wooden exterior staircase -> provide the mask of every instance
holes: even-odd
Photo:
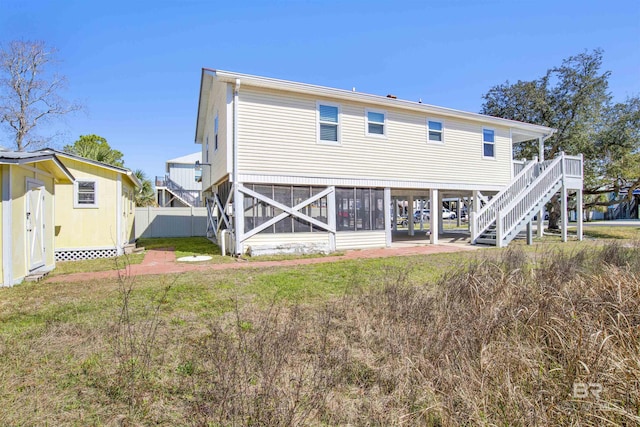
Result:
[[[486,203],[476,212],[471,212],[470,217],[472,243],[492,245],[499,247],[507,246],[533,219],[538,214],[557,192],[565,188],[582,189],[583,171],[583,162],[582,155],[570,157],[561,152],[555,159],[540,162],[536,158],[524,164],[520,171],[506,188],[497,194]]]

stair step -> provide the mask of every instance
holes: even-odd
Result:
[[[496,239],[478,238],[476,240],[476,244],[482,244],[487,245],[496,246]]]

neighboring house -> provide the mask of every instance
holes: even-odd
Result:
[[[176,207],[201,206],[201,169],[196,167],[196,163],[202,163],[202,153],[199,152],[169,160],[166,163],[166,175],[163,177],[156,177],[156,182],[157,202],[160,207]]]
[[[342,249],[391,246],[394,238],[393,228],[396,221],[392,199],[408,201],[410,207],[417,200],[431,200],[431,206],[442,206],[443,198],[466,199],[470,204],[470,230],[472,242],[504,246],[528,225],[553,195],[560,192],[566,208],[567,189],[577,190],[578,203],[582,203],[582,157],[561,155],[548,161],[513,161],[513,144],[536,139],[540,145],[555,131],[551,128],[414,102],[344,90],[217,70],[202,69],[195,142],[201,144],[203,161],[202,186],[209,212],[208,233],[232,253],[316,251],[328,252]],[[430,215],[431,241],[437,244],[442,228],[440,215]],[[409,234],[414,234],[413,221],[409,221]]]
[[[89,259],[117,256],[123,253],[125,246],[133,244],[134,240],[135,193],[141,184],[133,173],[128,169],[107,164],[64,152],[48,149],[39,152],[55,154],[75,178],[73,185],[56,185],[55,210],[55,257],[57,261]]]
[[[611,201],[618,197],[622,197],[625,199],[617,204],[607,207],[606,219],[614,220],[617,219],[640,219],[640,189],[636,189],[632,191],[631,197],[629,197],[629,193],[630,187],[628,186],[622,189],[621,189],[619,194],[612,193],[610,195]]]
[[[0,284],[5,287],[17,284],[29,276],[36,276],[47,272],[55,268],[54,247],[54,198],[58,189],[64,187],[71,188],[74,177],[54,153],[0,151],[0,185],[2,196],[2,206],[0,210],[0,235],[2,239],[0,250],[1,265],[0,270]]]

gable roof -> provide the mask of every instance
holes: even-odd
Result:
[[[241,85],[240,91],[243,85],[331,98],[341,100],[352,101],[389,108],[397,108],[429,115],[433,114],[446,117],[469,120],[489,125],[504,126],[518,131],[518,137],[514,138],[514,142],[537,138],[539,136],[548,136],[554,133],[555,129],[544,126],[532,124],[475,113],[411,101],[352,91],[284,80],[213,69],[203,68],[202,72],[195,142],[201,144],[203,132],[200,127],[206,114],[206,103],[214,80],[226,83],[235,83],[238,79]]]
[[[57,157],[66,158],[94,165],[105,169],[114,171],[122,174],[128,177],[131,181],[137,188],[143,186],[136,176],[130,169],[122,167],[112,165],[97,161],[92,159],[88,159],[77,155],[62,151],[49,148],[45,148],[37,151],[38,152],[55,154]]]
[[[200,151],[195,153],[194,153],[176,158],[165,161],[167,162],[165,163],[190,164],[195,165],[196,160],[197,161],[201,161],[202,157],[202,152]]]
[[[74,181],[74,177],[66,167],[54,153],[32,152],[23,152],[0,150],[0,164],[19,165],[31,164],[41,162],[49,162],[54,166],[51,171],[56,179]]]

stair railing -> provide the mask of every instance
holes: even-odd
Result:
[[[496,245],[500,247],[504,244],[502,241],[532,210],[542,199],[557,183],[563,177],[564,161],[565,157],[564,153],[560,153],[560,155],[548,163],[543,171],[539,174],[526,191],[524,191],[498,212],[496,227]]]
[[[475,243],[476,239],[496,220],[498,212],[511,202],[518,195],[532,182],[538,172],[540,165],[536,156],[532,160],[525,164],[518,174],[514,178],[509,186],[500,192],[495,196],[476,213],[470,212],[471,234],[471,241]]]
[[[167,188],[186,202],[191,206],[197,206],[198,202],[197,198],[188,190],[185,189],[167,176],[165,178],[165,184]]]

